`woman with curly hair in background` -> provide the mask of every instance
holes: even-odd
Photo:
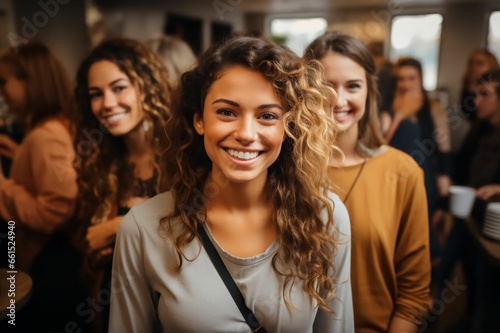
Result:
[[[101,284],[99,279],[92,280],[94,292],[96,287],[107,293],[102,316],[104,329],[107,329],[107,314],[109,307],[109,287],[111,279],[111,260],[116,233],[124,214],[133,206],[158,193],[164,186],[160,162],[163,146],[160,140],[164,135],[163,126],[170,113],[170,89],[167,71],[161,61],[154,53],[138,42],[124,39],[114,39],[100,43],[80,65],[77,76],[76,98],[79,108],[75,146],[78,155],[77,164],[79,192],[78,197],[78,217],[85,230],[87,261],[88,267],[95,272],[106,272]]]
[[[243,296],[246,306],[251,309],[262,326],[270,332],[353,332],[350,280],[349,218],[343,205],[336,195],[328,191],[327,165],[334,146],[336,127],[330,116],[334,91],[323,83],[319,62],[306,62],[288,49],[259,38],[237,37],[211,48],[202,55],[197,67],[183,74],[173,94],[172,115],[166,126],[168,148],[166,152],[168,177],[172,182],[171,191],[162,194],[131,210],[120,226],[117,238],[112,280],[120,286],[120,292],[112,294],[110,332],[251,332],[250,323],[246,322],[207,255],[207,244],[213,245]],[[205,235],[203,246],[200,240]]]

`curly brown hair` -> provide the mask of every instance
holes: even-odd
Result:
[[[76,99],[79,110],[75,120],[77,127],[77,134],[75,145],[77,156],[76,166],[78,173],[78,182],[79,190],[78,201],[79,205],[78,216],[81,221],[94,223],[99,223],[106,220],[113,207],[120,201],[130,197],[133,173],[132,166],[127,160],[128,154],[123,138],[111,135],[92,113],[90,103],[90,97],[88,87],[88,75],[90,67],[97,62],[106,60],[114,63],[127,75],[137,92],[145,120],[152,126],[146,133],[146,140],[155,153],[153,161],[156,189],[160,193],[164,188],[163,170],[160,166],[161,156],[163,152],[164,124],[170,113],[170,97],[171,89],[167,70],[157,55],[142,44],[136,41],[127,39],[113,39],[100,43],[81,64],[77,74]]]
[[[223,69],[235,65],[260,72],[273,86],[282,103],[285,113],[283,118],[286,136],[279,157],[269,169],[266,190],[275,209],[273,219],[277,226],[279,248],[273,259],[273,266],[276,272],[285,277],[284,297],[286,301],[285,288],[299,279],[303,282],[304,289],[325,311],[333,311],[326,301],[334,295],[334,282],[331,273],[336,271],[333,263],[336,253],[337,240],[333,234],[333,204],[327,193],[330,184],[327,175],[329,158],[333,152],[337,129],[331,115],[336,93],[324,82],[321,64],[314,60],[306,62],[290,50],[261,38],[239,36],[213,46],[200,57],[198,66],[182,75],[179,84],[173,92],[172,115],[166,124],[168,147],[166,151],[166,167],[176,208],[174,212],[162,220],[162,225],[174,242],[179,258],[179,270],[184,260],[196,260],[187,258],[182,251],[183,246],[197,238],[198,214],[203,214],[206,200],[202,194],[212,168],[212,163],[205,151],[203,139],[195,130],[193,123],[195,114],[202,116],[204,100],[212,83],[218,79]],[[185,227],[180,235],[174,236],[173,225],[174,217],[179,217]],[[321,214],[326,210],[327,219]]]

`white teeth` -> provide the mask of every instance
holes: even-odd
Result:
[[[237,151],[232,149],[228,149],[227,151],[231,156],[236,157],[240,159],[248,160],[256,158],[259,154],[258,152],[245,152]]]
[[[125,115],[125,113],[119,113],[121,114],[116,114],[105,118],[107,122],[110,122],[118,120],[124,117]]]

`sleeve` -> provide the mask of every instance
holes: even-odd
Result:
[[[337,240],[338,238],[337,254],[334,262],[334,266],[336,270],[335,278],[336,282],[335,295],[329,302],[334,310],[333,314],[327,313],[319,308],[314,323],[313,332],[318,333],[327,333],[336,332],[349,333],[354,332],[354,317],[350,274],[351,270],[351,240],[350,219],[346,208],[340,200],[335,200],[335,210],[334,217],[337,227]]]
[[[429,309],[431,304],[430,290],[429,289],[431,272],[429,242],[429,226],[425,190],[422,170],[415,166],[416,171],[410,174],[405,175],[406,179],[404,191],[404,206],[399,229],[394,258],[397,283],[397,296],[394,315],[419,325],[425,314]]]
[[[109,333],[161,332],[161,326],[158,319],[157,312],[157,300],[149,280],[145,271],[143,238],[132,209],[123,219],[119,227],[116,240],[113,260],[109,328]]]
[[[25,145],[19,153],[28,154],[29,165],[20,165],[14,164],[12,168],[20,168],[25,169],[24,175],[33,182],[34,193],[12,179],[7,179],[0,189],[0,215],[3,219],[18,221],[36,230],[51,232],[54,228],[68,220],[73,214],[77,192],[76,173],[72,165],[74,153],[70,135],[57,130],[53,131],[39,130],[26,140]]]

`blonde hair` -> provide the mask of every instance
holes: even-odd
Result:
[[[248,37],[235,37],[221,44],[213,46],[201,56],[198,66],[182,75],[178,85],[173,92],[172,116],[166,123],[167,140],[169,144],[166,152],[168,177],[172,182],[171,190],[175,201],[175,211],[161,221],[168,233],[172,237],[178,254],[181,269],[183,260],[196,260],[186,258],[182,252],[182,247],[197,237],[197,213],[205,208],[198,205],[199,195],[203,190],[211,170],[212,164],[204,149],[203,138],[196,133],[193,124],[195,114],[202,115],[204,101],[208,90],[224,68],[236,65],[260,72],[272,84],[284,107],[285,113],[283,118],[286,136],[278,159],[269,167],[266,187],[271,203],[275,207],[273,219],[278,229],[278,250],[273,259],[274,270],[285,278],[283,294],[286,301],[285,288],[299,279],[303,282],[304,289],[324,310],[333,311],[327,301],[334,293],[334,282],[331,275],[335,270],[333,263],[336,253],[337,240],[331,231],[333,227],[333,216],[332,203],[327,193],[330,184],[327,174],[328,162],[335,146],[337,128],[331,116],[336,93],[324,83],[321,63],[317,61],[305,61],[286,48],[260,38]],[[178,216],[185,227],[183,232],[174,238],[172,230],[173,218]],[[321,214],[324,208],[328,212],[326,224]]]
[[[182,73],[194,66],[196,63],[197,59],[193,52],[187,43],[178,37],[164,35],[164,36],[147,41],[146,45],[159,55],[168,71],[170,76],[171,83],[175,83]]]

